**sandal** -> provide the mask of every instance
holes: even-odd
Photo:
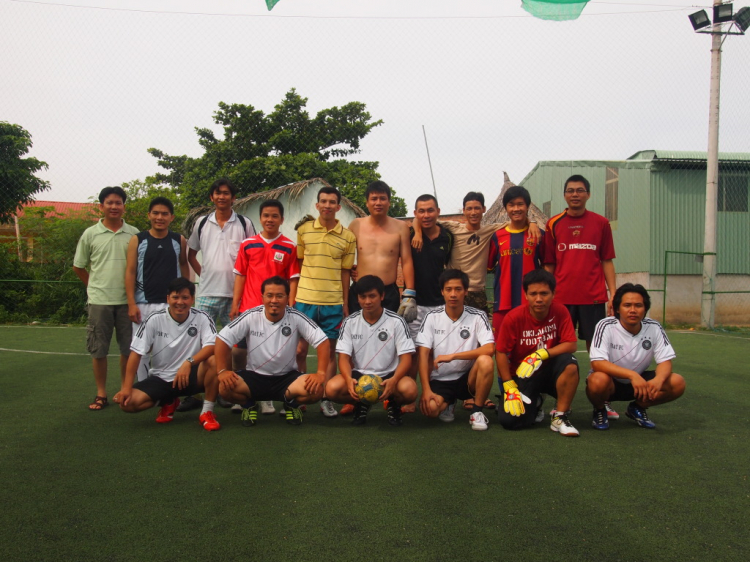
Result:
[[[468,411],[473,411],[474,401],[472,398],[467,400],[463,401],[463,408]],[[483,405],[483,409],[495,410],[496,406],[495,403],[487,399]]]
[[[108,398],[105,396],[96,396],[93,402],[89,406],[89,411],[97,411],[101,410],[109,405]]]

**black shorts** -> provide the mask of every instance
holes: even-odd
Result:
[[[578,327],[578,340],[591,341],[594,335],[596,324],[606,317],[606,303],[583,305],[565,305],[570,314],[574,328]]]
[[[611,402],[614,401],[631,401],[635,400],[632,384],[628,383],[623,383],[613,378],[614,387],[614,391],[610,396],[608,400]],[[643,379],[647,381],[651,380],[655,377],[655,373],[654,369],[649,371],[644,371],[641,375]]]
[[[285,375],[273,376],[262,375],[252,371],[246,370],[240,370],[235,373],[244,380],[250,390],[252,400],[260,401],[284,401],[286,389],[302,374],[298,371],[291,371]]]
[[[160,402],[164,403],[168,403],[182,396],[191,396],[204,391],[203,386],[199,385],[197,375],[199,366],[195,363],[191,368],[187,387],[181,390],[177,387],[173,387],[173,382],[168,382],[155,375],[151,375],[133,385],[133,389],[138,389],[146,394],[156,403]]]
[[[579,365],[574,354],[565,353],[549,359],[543,363],[541,368],[530,377],[525,379],[514,376],[513,379],[517,384],[520,391],[531,400],[531,404],[524,404],[525,413],[518,417],[512,416],[504,411],[502,399],[497,409],[498,420],[505,429],[518,429],[532,425],[535,420],[539,406],[538,401],[540,394],[548,394],[557,398],[556,384],[558,379],[569,364]],[[502,381],[498,382],[502,389]]]
[[[447,404],[452,404],[459,400],[465,400],[472,399],[474,396],[468,385],[469,371],[457,379],[448,381],[435,380],[431,380],[429,384],[432,392],[442,397]]]
[[[397,312],[400,306],[401,296],[397,285],[395,284],[386,285],[383,303],[383,308],[390,310],[393,312]],[[349,294],[349,315],[360,310],[361,310],[357,297],[357,284],[355,283],[350,287]]]
[[[358,371],[354,370],[352,370],[351,375],[354,380],[358,380],[360,377],[364,375],[364,374]],[[385,381],[389,379],[393,376],[395,372],[391,372],[381,376],[379,377],[384,381]]]

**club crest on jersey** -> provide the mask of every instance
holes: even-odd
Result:
[[[190,327],[189,327],[187,332],[189,336],[194,337],[197,335],[198,331],[196,327],[192,326]]]
[[[572,235],[578,237],[576,236],[580,236],[581,232],[580,230],[576,229],[577,230],[573,230]]]
[[[378,335],[378,339],[381,341],[386,341],[388,337],[387,332],[385,331],[380,331]]]
[[[284,258],[284,254],[282,252],[278,252],[278,251],[274,253],[274,261],[278,262],[282,262]]]
[[[291,335],[292,331],[290,327],[288,326],[284,326],[281,331],[282,335],[286,337],[288,337]]]
[[[470,332],[468,329],[464,328],[460,331],[460,334],[459,334],[461,338],[466,340],[467,339],[470,337]]]
[[[650,350],[652,346],[652,344],[650,340],[643,340],[641,346],[642,344],[643,349],[648,350]]]

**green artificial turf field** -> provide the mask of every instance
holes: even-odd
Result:
[[[98,413],[86,410],[95,390],[82,328],[0,327],[0,370],[2,409],[0,470],[3,476],[0,540],[7,560],[356,560],[668,561],[679,560],[749,560],[750,514],[750,432],[748,423],[750,368],[746,367],[750,340],[743,334],[669,332],[678,356],[674,368],[687,379],[687,392],[680,401],[650,410],[658,429],[644,431],[624,416],[603,433],[590,428],[591,410],[580,383],[571,419],[582,435],[578,439],[564,438],[550,431],[547,423],[522,432],[504,432],[491,414],[489,432],[471,432],[467,413],[459,409],[452,425],[409,414],[402,428],[389,428],[383,410],[375,407],[365,427],[349,427],[349,418],[325,419],[312,407],[300,427],[289,426],[278,416],[261,416],[256,428],[244,428],[228,410],[217,410],[222,429],[211,434],[199,428],[197,411],[176,415],[172,424],[155,424],[156,410],[128,416],[113,405]],[[120,387],[115,358],[110,359],[109,396]],[[587,354],[581,353],[581,372],[588,370]],[[23,353],[9,350],[29,350],[69,354]]]

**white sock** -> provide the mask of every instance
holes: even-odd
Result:
[[[214,410],[215,402],[207,401],[209,400],[204,400],[203,403],[203,407],[201,412],[201,416],[203,413],[210,412],[208,411],[213,412]]]

